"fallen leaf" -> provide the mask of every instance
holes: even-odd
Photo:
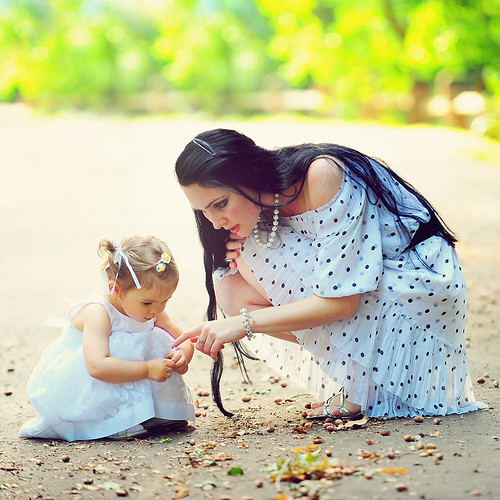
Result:
[[[204,481],[204,482],[193,485],[197,488],[199,488],[201,489],[208,485],[209,485],[215,488],[217,485],[215,482],[211,481]]]
[[[229,475],[242,475],[244,474],[243,470],[239,467],[234,467],[230,469],[229,469],[227,473]]]
[[[112,482],[107,482],[105,483],[96,484],[97,487],[103,490],[115,490],[123,487],[119,484]]]
[[[294,453],[309,452],[313,452],[321,448],[317,445],[307,445],[309,446],[297,447],[293,448],[291,451]]]
[[[186,488],[178,485],[174,487],[173,490],[175,494],[174,498],[179,499],[179,498],[183,498],[189,496],[189,489]]]
[[[293,429],[294,432],[301,433],[305,434],[309,432],[309,428],[295,426]]]
[[[380,475],[381,474],[394,475],[400,474],[404,474],[408,473],[408,468],[407,468],[388,467],[390,468],[385,468],[378,471]]]
[[[19,470],[17,469],[19,468],[17,465],[13,464],[0,464],[0,470],[11,471]]]
[[[358,420],[350,420],[344,423],[344,429],[358,428],[363,426],[364,425],[369,422],[370,418],[366,416],[365,415],[362,419]]]

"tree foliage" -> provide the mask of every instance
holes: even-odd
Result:
[[[493,113],[500,97],[500,0],[323,0],[183,0],[110,2],[47,0],[0,0],[0,101],[24,100],[49,109],[69,107],[99,109],[119,106],[126,97],[148,92],[185,92],[192,107],[219,113],[239,111],[245,95],[256,92],[290,89],[316,89],[326,96],[323,113],[345,117],[376,112],[375,103],[385,103],[396,110],[410,96],[415,85],[421,82],[434,88],[444,81],[462,82],[464,88],[484,92]]]

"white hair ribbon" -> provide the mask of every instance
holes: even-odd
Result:
[[[137,276],[126,255],[122,249],[121,244],[115,244],[116,249],[113,258],[113,262],[117,265],[120,270],[122,261],[124,261],[131,275],[137,289],[141,289],[142,287]],[[115,277],[113,286],[111,290],[109,290],[108,294],[111,295],[114,293],[118,276],[118,271]],[[109,263],[105,270],[109,268]]]

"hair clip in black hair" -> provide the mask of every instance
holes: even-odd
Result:
[[[196,138],[195,137],[192,141],[202,149],[212,156],[216,156],[216,154],[210,145],[206,142],[200,139]]]

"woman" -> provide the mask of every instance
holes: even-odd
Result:
[[[182,334],[175,343],[197,337],[196,348],[217,361],[212,377],[215,398],[223,412],[218,386],[222,359],[218,354],[226,343],[248,338],[253,353],[283,375],[326,401],[313,406],[307,414],[312,418],[357,418],[363,414],[372,417],[400,417],[462,413],[484,407],[474,400],[464,346],[464,331],[466,315],[466,290],[454,244],[456,240],[427,200],[386,165],[352,149],[332,144],[307,144],[267,150],[256,145],[251,139],[233,130],[218,129],[201,133],[187,145],[176,162],[177,179],[194,209],[204,253],[207,288],[210,298],[207,321]],[[223,310],[225,319],[216,319],[216,304]]]

